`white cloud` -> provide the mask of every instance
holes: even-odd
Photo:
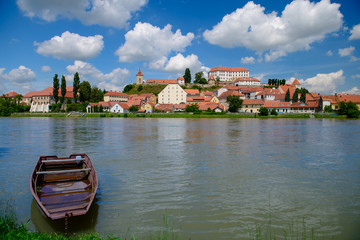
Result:
[[[89,63],[78,60],[74,62],[74,65],[70,65],[66,67],[69,73],[74,74],[77,72],[79,73],[81,81],[85,80],[90,82],[91,86],[96,86],[102,89],[117,91],[121,91],[125,85],[127,85],[129,80],[130,74],[129,70],[125,69],[117,68],[111,72],[107,74],[105,74]],[[65,79],[71,79],[74,77],[70,75]]]
[[[47,56],[51,56],[55,58],[75,60],[87,60],[95,57],[100,54],[104,46],[103,37],[104,36],[98,35],[86,37],[80,36],[79,34],[73,33],[66,31],[60,36],[55,36],[48,40],[41,43],[33,43],[37,46],[36,52],[42,55]]]
[[[352,76],[353,79],[358,78],[360,79],[360,74],[357,74]]]
[[[350,35],[349,40],[355,40],[360,39],[360,24],[356,25],[355,25],[351,31],[350,31],[351,33],[351,37]]]
[[[340,85],[344,84],[345,80],[345,76],[343,76],[343,70],[339,70],[339,71],[331,73],[325,74],[318,74],[314,77],[303,80],[304,79],[299,80],[299,81],[303,87],[307,88],[309,91],[314,92],[324,93],[325,92],[334,92],[336,89],[338,85]]]
[[[24,66],[19,66],[18,68],[14,69],[13,69],[8,73],[4,73],[5,69],[6,68],[0,68],[0,82],[6,86],[6,85],[9,87],[13,86],[21,89],[22,92],[29,91],[29,89],[31,89],[32,84],[36,79],[36,74],[30,69]]]
[[[347,91],[342,92],[342,94],[355,94],[360,95],[360,89],[359,88],[355,86],[356,87],[354,87],[351,89]]]
[[[135,26],[133,30],[131,30],[125,34],[125,43],[114,53],[119,56],[119,62],[129,62],[145,60],[152,60],[150,61],[158,60],[165,56],[166,57],[172,52],[180,52],[185,50],[185,49],[191,42],[194,37],[194,33],[188,33],[187,35],[183,35],[179,29],[174,33],[171,30],[172,26],[168,24],[162,29],[159,28],[148,23],[144,23],[139,22]]]
[[[255,62],[255,58],[253,57],[242,57],[241,59],[241,63],[244,64],[254,64]]]
[[[47,65],[43,66],[42,65],[41,71],[44,72],[50,72],[52,70],[50,66],[45,66]]]
[[[280,17],[276,11],[265,15],[265,8],[250,1],[242,8],[237,9],[236,11],[223,17],[222,21],[215,26],[211,30],[207,30],[203,33],[204,39],[213,44],[228,48],[239,47],[245,47],[259,52],[268,51],[265,55],[265,61],[272,61],[287,55],[289,53],[301,50],[308,50],[313,42],[322,40],[328,34],[339,30],[343,22],[343,16],[339,10],[340,4],[332,3],[328,0],[323,0],[317,3],[312,3],[307,0],[295,0],[287,5],[283,11]]]
[[[351,46],[349,48],[345,48],[341,49],[338,50],[338,54],[342,57],[351,56],[355,50],[355,47]]]
[[[328,56],[333,56],[333,52],[330,50],[325,54]]]
[[[145,0],[75,0],[48,1],[40,0],[17,0],[18,7],[23,11],[24,15],[32,18],[37,17],[46,21],[51,22],[63,18],[80,20],[84,25],[91,25],[95,24],[118,28],[123,28],[128,25],[127,21],[131,18],[131,14],[141,9],[149,1]]]
[[[170,58],[169,60],[165,57],[161,57],[160,59],[150,62],[149,66],[150,68],[162,71],[173,73],[177,73],[179,76],[184,74],[185,69],[188,68],[190,69],[191,73],[195,74],[196,72],[203,71],[205,77],[210,70],[210,68],[201,65],[203,64],[199,61],[199,60],[197,55],[192,54],[185,57],[180,53],[179,53],[175,56]]]

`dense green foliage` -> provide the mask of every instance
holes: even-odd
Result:
[[[130,90],[133,89],[133,85],[131,84],[129,84],[125,86],[123,90],[123,93],[129,93]]]
[[[299,98],[298,100],[298,93],[299,92],[295,91],[292,98],[292,102],[295,102],[293,103],[298,102]]]
[[[91,91],[90,102],[99,102],[104,100],[104,94],[105,90],[103,91],[101,91],[98,87],[94,87],[90,89],[92,90]]]
[[[78,93],[80,86],[80,80],[78,72],[77,71],[74,75],[73,86],[73,97],[75,100],[76,103],[78,98]]]
[[[197,104],[190,104],[192,105],[187,105],[185,108],[185,112],[193,112],[193,113],[201,111],[199,109],[199,105]]]
[[[333,112],[333,110],[331,106],[325,106],[324,111],[329,113]]]
[[[360,111],[358,107],[355,103],[351,102],[340,102],[339,104],[339,108],[338,113],[341,115],[346,115],[348,119],[349,118],[359,118],[360,114]]]
[[[268,108],[264,107],[260,107],[259,111],[259,115],[262,116],[268,116],[269,115],[269,111]]]
[[[243,100],[238,96],[228,96],[226,101],[229,103],[229,111],[234,113],[238,112],[238,109],[240,109],[242,105]]]
[[[137,91],[140,92],[142,91],[143,87],[144,86],[140,85],[137,87]]]
[[[273,108],[270,114],[276,116],[278,115],[278,113],[275,108]]]
[[[59,100],[59,85],[60,87],[58,76],[56,73],[53,79],[53,97],[55,101],[56,104]]]
[[[64,103],[66,91],[66,80],[64,75],[62,75],[61,82],[61,95],[60,102],[63,103]]]
[[[3,96],[1,97],[0,98],[0,116],[9,116],[13,113],[18,112],[27,112],[30,110],[30,106],[26,106],[19,104],[19,102],[18,98],[16,98],[14,99]],[[20,96],[21,98],[21,95],[17,95]]]
[[[289,89],[288,89],[285,96],[285,102],[290,102],[291,98],[290,96],[290,92]]]
[[[203,77],[203,72],[201,71],[196,73],[195,74],[195,78],[194,83],[199,84],[207,84],[207,80]]]
[[[138,112],[139,108],[138,106],[134,105],[133,105],[129,107],[129,112],[135,113],[133,112]]]
[[[90,101],[91,93],[91,86],[89,82],[88,81],[85,81],[81,82],[79,89],[79,98],[80,102]]]
[[[275,86],[284,85],[286,84],[286,80],[285,79],[279,80],[281,79],[268,79],[268,85],[273,85]]]
[[[191,73],[189,68],[186,68],[185,71],[185,75],[184,73],[183,77],[185,81],[185,83],[191,83]]]

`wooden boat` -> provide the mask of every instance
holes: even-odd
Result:
[[[85,154],[74,154],[66,158],[59,158],[56,156],[41,156],[39,159],[31,176],[30,183],[30,188],[33,196],[38,206],[47,217],[53,220],[82,215],[85,215],[88,211],[95,197],[98,185],[97,174],[89,157]]]

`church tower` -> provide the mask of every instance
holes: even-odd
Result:
[[[139,68],[138,74],[137,72],[136,77],[136,84],[143,84],[144,82],[143,78],[143,74]]]

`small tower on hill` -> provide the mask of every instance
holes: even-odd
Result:
[[[137,72],[136,77],[136,84],[143,84],[144,82],[143,78],[143,74],[139,68],[138,74]]]

